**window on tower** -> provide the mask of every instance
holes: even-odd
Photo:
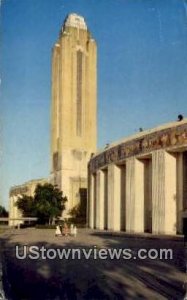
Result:
[[[83,58],[83,54],[80,50],[78,51],[77,52],[77,106],[76,104],[77,112],[76,128],[76,132],[78,136],[81,136],[82,134],[82,70]]]

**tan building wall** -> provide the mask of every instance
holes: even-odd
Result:
[[[21,195],[34,196],[35,189],[38,184],[40,184],[42,185],[48,182],[48,180],[46,179],[35,179],[37,180],[32,180],[25,183],[21,185],[15,186],[10,189],[9,198],[9,216],[10,220],[9,222],[9,226],[15,226],[23,223],[23,221],[19,220],[15,220],[22,217],[22,213],[19,210],[16,205],[16,203],[19,197],[23,196]]]
[[[97,86],[97,49],[95,40],[92,37],[83,18],[75,14],[72,14],[67,17],[61,30],[59,38],[53,49],[52,60],[52,111],[51,154],[52,161],[51,172],[51,182],[58,185],[59,187],[68,198],[65,215],[67,214],[70,209],[79,203],[80,199],[80,189],[87,188],[87,164],[91,156],[96,150],[96,134]]]
[[[187,119],[180,122],[175,122],[142,132],[136,135],[125,139],[111,145],[106,149],[97,153],[92,158],[89,163],[89,191],[88,223],[91,228],[114,230],[117,231],[124,230],[131,233],[138,233],[149,232],[155,234],[174,234],[183,232],[183,223],[187,216]]]

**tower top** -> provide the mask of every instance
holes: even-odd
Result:
[[[68,15],[64,23],[65,26],[68,27],[73,27],[81,29],[87,30],[87,26],[85,21],[83,17],[79,15],[76,14],[76,13],[72,13]]]

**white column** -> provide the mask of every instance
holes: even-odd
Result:
[[[165,233],[168,234],[176,234],[176,233],[177,225],[176,227],[177,219],[177,209],[176,211],[177,205],[176,206],[177,196],[177,178],[176,165],[177,159],[176,161],[176,156],[165,152],[165,173],[166,171],[165,178],[166,193],[165,204],[166,202],[165,209]]]
[[[122,167],[121,165],[120,171],[121,177],[120,181],[121,189],[121,198],[120,213],[121,217],[120,220],[121,218],[120,230],[126,230],[126,167],[124,164]]]
[[[127,158],[126,165],[126,231],[129,232],[143,232],[144,230],[144,166],[143,162],[139,161],[133,157],[128,159]]]
[[[13,196],[10,196],[9,201],[9,218],[13,218]],[[10,221],[9,219],[9,226],[13,226],[13,221]]]
[[[13,195],[12,200],[13,214],[12,212],[13,219],[19,218],[18,217],[18,207],[16,206],[17,198],[16,196],[14,196]],[[12,225],[15,226],[18,224],[18,220],[13,220]]]
[[[97,194],[97,183],[96,174],[94,174],[93,177],[93,203],[94,201],[93,206],[93,228],[96,228],[97,210],[97,198],[96,200]]]
[[[104,229],[108,229],[108,169],[106,170],[104,170]]]
[[[153,151],[153,167],[152,190],[152,210],[153,214],[152,221],[152,232],[158,234],[176,234],[176,220],[177,222],[176,215],[176,158],[174,155],[170,154],[163,150]]]
[[[97,215],[96,220],[96,228],[99,229],[103,230],[104,228],[104,172],[102,170],[98,170],[96,176],[97,179],[96,180],[97,187],[96,190],[97,191],[96,198],[97,203],[96,206],[97,207],[96,210],[97,211],[96,214]]]
[[[183,230],[183,215],[182,217],[183,211],[183,153],[181,152],[182,153],[178,153],[177,158],[177,199],[176,203],[177,207],[177,231],[182,234]]]
[[[89,195],[88,204],[89,218],[88,223],[89,221],[89,227],[93,229],[94,227],[94,178],[93,174],[90,174],[89,177]]]
[[[120,186],[121,182],[120,177],[120,168],[112,164],[108,166],[108,229],[111,230],[119,231],[120,229],[120,211],[121,199]]]
[[[96,221],[95,225],[96,229],[99,229],[99,212],[100,214],[99,210],[100,210],[99,200],[100,186],[99,173],[97,170],[96,177],[96,195],[95,199],[96,203]]]
[[[105,190],[104,184],[105,180],[104,179],[104,172],[102,170],[98,170],[100,171],[97,171],[97,195],[98,211],[97,210],[98,216],[98,221],[97,228],[100,229],[104,229],[104,188]]]

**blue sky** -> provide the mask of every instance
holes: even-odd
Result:
[[[127,135],[135,133],[139,127],[150,128],[176,119],[179,112],[187,116],[187,4],[181,0],[20,0],[3,0],[1,8],[1,54],[0,58],[1,74],[1,112],[0,119],[3,131],[3,151],[1,163],[1,196],[2,204],[8,206],[8,191],[10,186],[22,183],[33,178],[47,177],[50,171],[50,97],[51,49],[58,36],[63,21],[68,13],[75,12],[85,17],[87,24],[98,45],[98,148],[102,146]]]

